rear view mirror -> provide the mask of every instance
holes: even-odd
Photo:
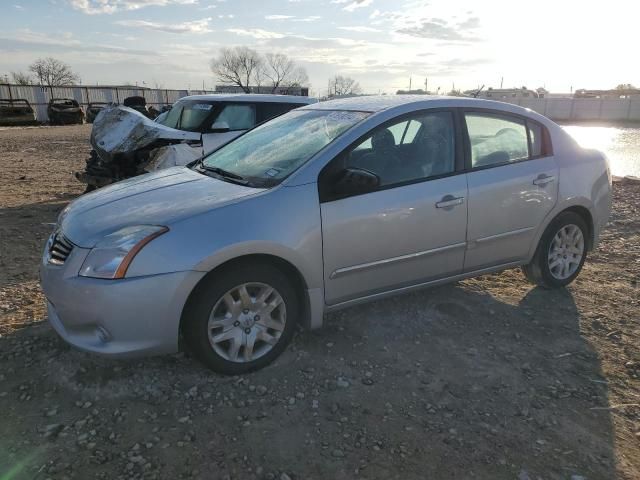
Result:
[[[222,121],[218,122],[214,122],[210,129],[210,132],[215,133],[222,133],[227,132],[231,129],[230,128],[227,122]]]
[[[335,194],[346,196],[367,193],[376,190],[380,184],[380,180],[379,176],[372,172],[364,169],[348,167],[337,174],[333,189]]]

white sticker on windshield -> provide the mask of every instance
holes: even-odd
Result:
[[[212,109],[213,105],[209,104],[196,104],[192,106],[192,109],[199,110],[205,110],[207,111]]]
[[[275,168],[271,168],[265,172],[265,174],[271,177],[274,177],[278,175],[279,171],[279,170]]]

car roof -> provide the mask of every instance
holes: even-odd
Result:
[[[521,114],[535,115],[535,113],[520,106],[497,101],[466,97],[457,97],[426,95],[372,95],[335,99],[303,107],[301,109],[359,111],[375,113],[395,108],[413,104],[418,108],[444,108],[461,107],[490,109]]]
[[[319,101],[315,98],[311,97],[288,95],[266,94],[210,94],[206,95],[193,95],[181,98],[180,100],[193,100],[216,101],[224,101],[243,102],[260,103],[264,102],[297,104],[306,105],[316,103]]]

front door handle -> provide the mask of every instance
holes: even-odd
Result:
[[[533,184],[539,186],[544,186],[554,181],[556,177],[543,174],[540,174],[534,181],[533,179]]]
[[[463,204],[464,200],[464,197],[455,197],[451,195],[446,195],[440,201],[435,204],[436,208],[444,208],[444,209],[453,207],[459,205]]]

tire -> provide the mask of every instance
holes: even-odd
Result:
[[[89,193],[97,189],[97,188],[95,185],[91,184],[87,184],[87,185],[83,193]]]
[[[189,300],[183,319],[183,335],[188,348],[200,362],[215,372],[227,375],[237,375],[263,368],[277,358],[285,349],[292,337],[301,311],[299,298],[289,278],[280,270],[270,265],[242,263],[225,269],[208,276],[196,287]],[[244,297],[241,289],[244,284]],[[260,300],[265,295],[265,301]]]
[[[571,283],[580,273],[587,256],[589,228],[583,218],[575,212],[563,212],[554,219],[548,226],[541,238],[533,258],[530,263],[522,267],[523,272],[529,282],[547,288],[561,288]],[[556,240],[556,235],[561,236],[564,230],[570,244],[563,243],[560,236]],[[581,243],[578,233],[578,229],[581,236]],[[577,243],[571,242],[577,239]],[[553,246],[555,253],[551,251]],[[569,263],[569,268],[565,267]]]

